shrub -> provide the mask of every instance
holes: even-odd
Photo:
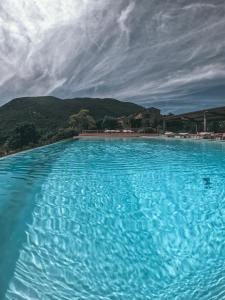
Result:
[[[71,138],[78,135],[78,133],[76,129],[72,128],[61,128],[63,129],[59,129],[57,133],[52,137],[53,141],[59,141],[59,140]]]
[[[40,138],[40,136],[34,125],[34,124],[29,123],[25,123],[21,125],[16,127],[12,134],[8,139],[6,142],[6,145],[9,150],[13,150],[22,148],[27,146],[31,144],[37,144]]]
[[[44,133],[41,137],[41,142],[45,142],[44,143],[50,140],[56,135],[58,131],[56,129],[55,131],[51,131]]]
[[[155,133],[158,131],[154,128],[150,127],[144,127],[146,128],[142,128],[137,131],[140,133]]]

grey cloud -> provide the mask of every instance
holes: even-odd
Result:
[[[225,2],[218,0],[172,0],[168,1],[160,0],[120,0],[116,1],[104,0],[85,0],[81,1],[73,0],[62,1],[55,0],[53,6],[51,0],[41,0],[31,7],[26,5],[26,1],[4,0],[0,10],[0,103],[2,104],[14,97],[29,95],[46,95],[50,94],[64,98],[80,96],[101,97],[112,97],[120,99],[133,101],[148,106],[155,105],[161,107],[165,111],[183,111],[187,109],[194,110],[203,106],[203,97],[205,105],[214,106],[225,104],[225,87],[225,41],[224,37],[225,27]]]

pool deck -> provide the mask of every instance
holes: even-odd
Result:
[[[196,134],[180,136],[179,135],[169,136],[168,136],[164,134],[155,134],[135,133],[125,133],[121,132],[119,133],[85,133],[81,134],[77,137],[75,138],[80,139],[110,139],[117,138],[130,139],[134,138],[153,139],[176,140],[196,141],[215,142],[225,142],[225,139],[212,138],[201,136]]]
[[[79,135],[79,138],[87,137],[94,138],[113,138],[131,138],[144,137],[142,136],[149,137],[159,137],[159,135],[157,134],[153,134],[135,133],[125,133],[119,132],[121,133],[84,133]]]

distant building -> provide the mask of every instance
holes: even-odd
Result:
[[[142,128],[149,127],[156,128],[158,125],[161,119],[161,117],[160,110],[156,108],[152,107],[150,108],[144,109],[141,111],[132,115],[125,117],[125,116],[117,118],[118,124],[123,128]]]
[[[147,127],[151,127],[156,128],[159,123],[161,119],[161,117],[160,110],[156,108],[152,107],[151,108],[145,109],[142,111],[133,115],[131,119],[131,123],[133,128]]]

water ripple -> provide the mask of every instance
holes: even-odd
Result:
[[[128,141],[124,140],[106,141],[80,141],[61,146],[53,146],[3,160],[0,165],[0,176],[6,185],[0,187],[0,194],[3,199],[0,210],[13,194],[20,192],[22,182],[26,181],[27,187],[23,193],[29,194],[34,204],[30,211],[31,217],[26,219],[25,238],[18,250],[18,255],[5,297],[7,299],[163,299],[168,300],[185,299],[223,299],[225,295],[225,242],[224,238],[225,228],[225,150],[220,144],[188,143],[180,141],[140,140]],[[18,218],[17,225],[22,221]]]

